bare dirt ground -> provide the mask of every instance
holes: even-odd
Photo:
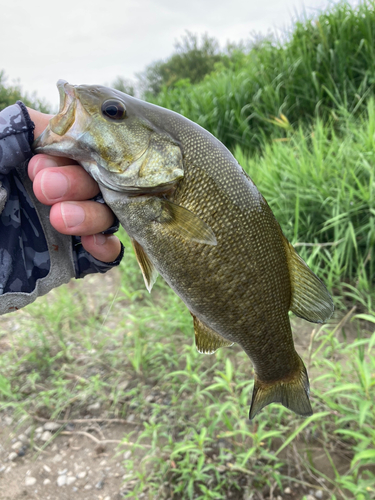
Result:
[[[14,433],[14,423],[10,417],[2,417],[0,425],[1,472],[0,487],[0,499],[5,500],[68,500],[72,499],[83,500],[120,500],[131,488],[131,484],[127,484],[121,464],[124,454],[124,448],[118,449],[116,443],[104,442],[109,440],[120,441],[125,431],[125,425],[115,424],[100,426],[96,423],[69,425],[70,431],[64,431],[68,435],[59,435],[41,452],[30,447],[30,427],[26,428],[21,427]],[[91,435],[105,444],[97,443],[86,435]],[[40,438],[35,442],[40,444]],[[77,434],[82,432],[87,434]]]

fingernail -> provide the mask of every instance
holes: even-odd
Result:
[[[107,240],[108,237],[100,233],[93,235],[95,244],[100,246],[105,244]]]
[[[62,202],[61,205],[61,214],[65,224],[67,228],[71,228],[79,225],[83,223],[85,219],[85,213],[84,209],[80,206],[74,203],[70,202]]]
[[[48,168],[53,168],[58,167],[58,165],[55,160],[43,157],[42,157],[35,163],[32,174],[34,178],[38,172],[43,169]]]
[[[52,201],[60,198],[65,195],[68,190],[69,185],[68,180],[64,174],[56,172],[49,172],[47,171],[42,174],[41,181],[41,189],[43,194],[48,200]]]

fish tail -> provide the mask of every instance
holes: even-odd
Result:
[[[254,418],[257,413],[263,408],[269,404],[275,402],[280,403],[287,408],[302,416],[309,416],[313,413],[309,399],[309,381],[307,372],[303,362],[299,356],[299,366],[294,375],[288,377],[288,378],[269,383],[262,383],[255,374],[254,388],[252,398],[249,415],[250,420]]]

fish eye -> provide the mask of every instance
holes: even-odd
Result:
[[[108,100],[103,103],[101,108],[102,112],[104,115],[112,120],[121,120],[125,118],[126,116],[126,108],[123,102],[122,101],[114,100]]]

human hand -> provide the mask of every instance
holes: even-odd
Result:
[[[109,206],[89,200],[99,193],[99,186],[84,169],[68,158],[54,157],[43,154],[33,156],[29,163],[28,173],[33,185],[34,193],[41,203],[51,206],[50,221],[53,227],[63,234],[81,236],[82,246],[95,258],[104,262],[113,262],[121,252],[121,243],[115,235],[104,235],[100,233],[113,225],[115,218]],[[52,115],[47,115],[28,108],[31,120],[35,123],[34,138],[38,137],[46,127]]]

